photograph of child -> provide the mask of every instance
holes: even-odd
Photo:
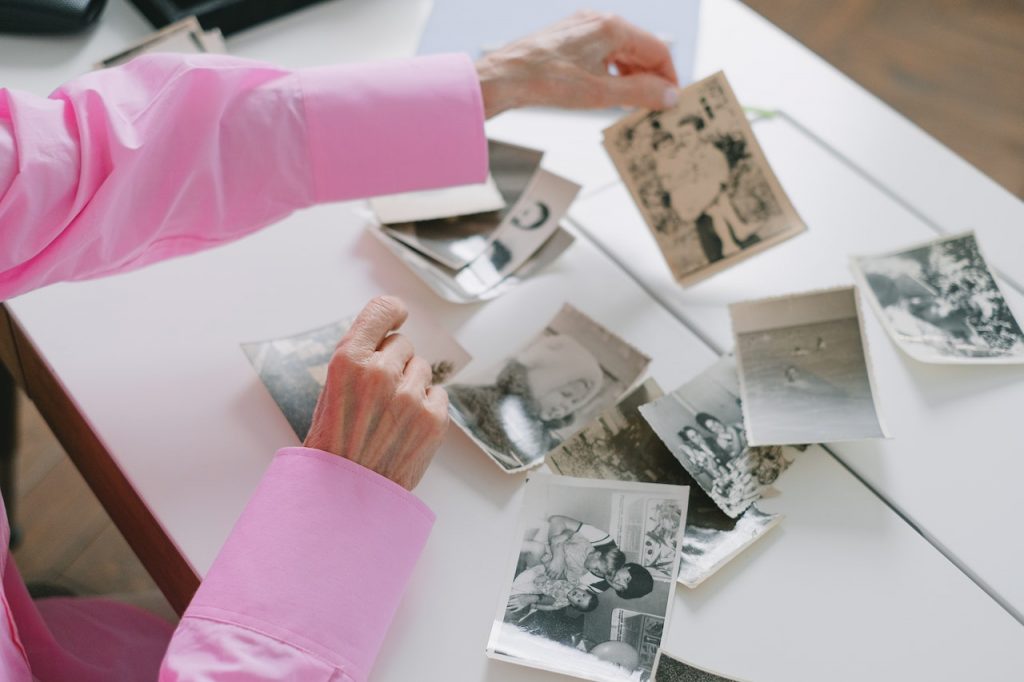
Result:
[[[679,515],[673,536],[664,540],[678,553],[689,490],[680,486],[588,480],[537,474],[527,481],[514,561],[488,643],[489,656],[589,679],[618,681],[648,679],[671,603],[673,571],[662,581],[640,564],[643,550],[635,529],[644,526],[652,508],[675,509]],[[629,625],[640,620],[624,618],[626,613],[640,616],[649,626],[638,629]],[[650,639],[655,636],[658,640],[652,648]]]

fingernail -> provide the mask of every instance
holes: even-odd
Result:
[[[663,101],[665,108],[670,108],[675,106],[679,100],[679,91],[675,87],[664,90]]]

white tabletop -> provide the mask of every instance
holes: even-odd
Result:
[[[650,373],[667,389],[707,367],[715,352],[594,245],[582,238],[542,275],[485,306],[460,307],[438,300],[364,232],[364,204],[351,202],[309,209],[234,245],[104,280],[49,288],[8,302],[13,314],[169,535],[200,574],[206,571],[276,448],[297,442],[283,417],[249,366],[237,344],[301,331],[346,316],[382,290],[405,297],[414,315],[430,315],[449,328],[480,363],[500,358],[525,340],[567,300],[654,357]],[[694,592],[679,588],[667,649],[694,662],[752,680],[1017,679],[1024,663],[1024,628],[827,453],[812,448],[780,479],[781,496],[764,502],[765,509],[787,514],[783,524]],[[374,672],[374,679],[538,680],[563,678],[488,660],[482,655],[509,553],[522,477],[503,474],[454,429],[417,492],[438,514],[438,522]],[[231,52],[298,65],[409,52],[423,4],[410,0],[346,0],[311,8],[228,41]],[[73,51],[38,58],[29,38],[0,44],[0,76],[41,93],[147,30],[132,9],[114,0],[99,30]],[[578,150],[551,143],[550,164],[569,171],[592,151],[585,139],[601,128],[595,115],[571,136]],[[579,208],[614,195],[600,166],[584,164],[579,176],[590,193]],[[513,116],[493,122],[503,135],[537,137],[544,115],[531,111],[519,125]],[[629,224],[620,225],[641,248],[648,236]],[[723,294],[701,299],[710,312],[730,297]],[[330,21],[347,41],[330,40]],[[886,342],[874,334],[872,349]]]

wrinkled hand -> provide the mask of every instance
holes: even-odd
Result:
[[[677,100],[678,81],[669,50],[661,40],[614,15],[584,10],[546,29],[501,48],[481,58],[476,65],[481,84],[486,116],[490,117],[514,107],[540,105],[570,108],[603,108],[620,105],[656,109],[672,106]],[[609,72],[613,66],[618,75]]]
[[[327,381],[316,406],[311,427],[303,445],[345,457],[382,475],[410,490],[418,484],[439,445],[448,425],[448,397],[443,388],[431,385],[432,372],[429,363],[415,354],[411,341],[395,332],[407,318],[407,310],[399,298],[379,297],[371,301],[359,314],[333,354],[328,368]]]

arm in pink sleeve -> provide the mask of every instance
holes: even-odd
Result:
[[[150,55],[120,67],[84,75],[43,98],[0,88],[0,300],[53,282],[88,278],[134,268],[163,258],[189,253],[237,238],[313,203],[481,181],[487,176],[481,95],[475,69],[467,56],[455,55],[291,71],[252,61],[216,55]]]
[[[187,610],[171,642],[161,671],[160,682],[242,680],[340,680],[358,682],[366,679],[433,522],[434,516],[416,497],[394,483],[346,459],[315,450],[297,447],[280,450]]]

